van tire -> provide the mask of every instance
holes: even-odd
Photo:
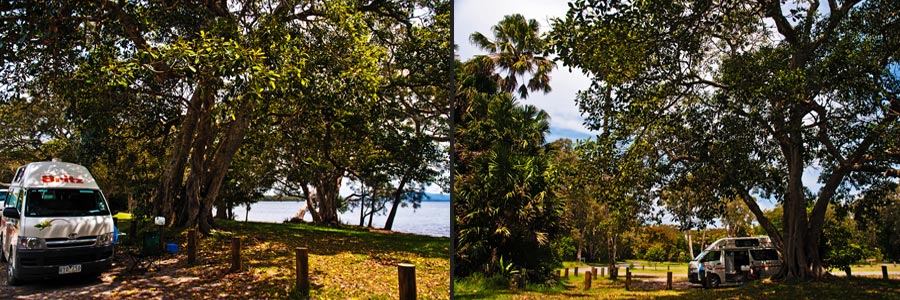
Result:
[[[704,286],[707,288],[717,288],[720,286],[721,282],[720,278],[716,275],[712,274],[707,274],[707,277]]]
[[[2,246],[3,244],[3,238],[1,234],[0,236],[0,262],[7,262],[6,253],[6,251],[4,251]]]
[[[17,278],[17,273],[15,259],[14,257],[10,257],[9,261],[7,264],[7,285],[10,286],[15,286],[21,284],[22,282],[21,280]]]

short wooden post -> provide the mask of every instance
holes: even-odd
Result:
[[[417,297],[416,293],[415,266],[411,264],[402,263],[398,264],[399,280],[399,300],[415,300]]]
[[[602,268],[601,266],[600,271],[601,271],[601,275],[599,276],[604,277],[605,277],[605,269],[607,268]]]
[[[631,279],[631,275],[630,268],[626,268],[626,279],[625,286],[626,290],[630,290]]]
[[[230,272],[242,272],[241,257],[241,238],[237,237],[232,237],[231,253],[231,267]]]
[[[669,290],[673,289],[672,288],[672,272],[670,271],[668,272],[667,273],[667,285],[666,289]]]
[[[527,278],[527,271],[523,268],[521,269],[520,270],[519,276],[519,280],[517,283],[518,287],[523,290],[526,288]]]
[[[887,268],[887,266],[883,265],[881,267],[884,281],[889,279]]]
[[[847,276],[848,277],[852,277],[852,273],[851,268],[847,268],[846,272]]]
[[[564,271],[564,275],[567,280],[569,277],[569,272],[568,268],[565,268]]]
[[[591,287],[591,272],[587,271],[586,273],[585,271],[584,282],[584,290],[589,290]]]
[[[296,271],[297,276],[296,289],[303,298],[308,298],[310,289],[309,288],[309,279],[308,254],[308,248],[303,247],[295,248],[296,260]]]
[[[196,263],[197,245],[197,237],[195,229],[189,229],[187,233],[188,234],[187,241],[187,256],[188,264],[192,264]]]
[[[577,278],[578,274],[578,267],[576,267],[578,266],[574,267],[574,276],[576,276]]]
[[[557,278],[562,278],[562,270],[557,270]]]
[[[597,279],[597,269],[598,268],[594,267],[592,269],[592,275],[594,279]]]
[[[514,292],[518,291],[519,287],[519,278],[520,274],[511,274],[509,280],[509,289]]]
[[[613,266],[609,271],[610,278],[611,280],[615,280],[617,279],[618,271],[618,266]]]

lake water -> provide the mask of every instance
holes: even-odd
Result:
[[[418,209],[414,209],[410,206],[404,207],[398,207],[393,226],[393,231],[433,236],[450,237],[450,201],[423,201]],[[303,202],[283,201],[278,202],[272,201],[263,201],[252,204],[248,215],[246,215],[248,221],[280,223],[294,216],[304,204]],[[359,211],[354,209],[340,214],[340,219],[343,224],[359,225]],[[386,213],[383,215],[375,214],[372,224],[374,228],[383,228],[387,217]],[[237,220],[241,221],[245,220],[245,206],[234,207],[234,212]],[[307,213],[304,218],[305,221],[312,221],[311,215]]]

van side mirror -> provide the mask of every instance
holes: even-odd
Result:
[[[2,215],[7,218],[11,218],[18,219],[20,218],[20,214],[18,210],[14,207],[7,207],[3,209],[3,211]]]

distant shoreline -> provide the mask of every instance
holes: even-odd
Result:
[[[264,198],[256,201],[257,202],[305,202],[305,200],[299,197],[287,196],[264,196]],[[427,197],[423,198],[420,202],[450,202],[450,196],[446,194],[427,194]]]
[[[273,199],[265,198],[261,200],[257,200],[256,202],[304,202],[306,201],[303,199]],[[450,202],[450,199],[424,199],[420,202]]]

